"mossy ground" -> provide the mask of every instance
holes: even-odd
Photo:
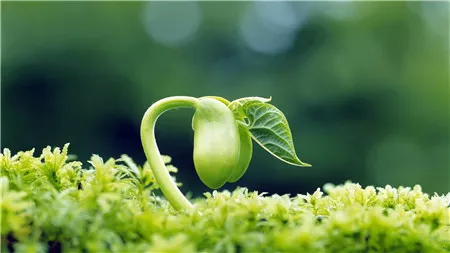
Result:
[[[231,193],[227,191],[206,193],[204,198],[193,200],[196,209],[189,212],[173,210],[167,201],[155,194],[158,188],[148,165],[137,167],[127,155],[104,162],[99,156],[93,156],[88,167],[77,161],[68,161],[67,144],[62,150],[46,148],[40,156],[34,157],[33,151],[21,152],[13,156],[6,148],[0,156],[1,226],[2,252],[450,252],[450,194],[443,196],[430,196],[422,192],[420,186],[394,188],[387,186],[383,188],[365,187],[352,183],[337,186],[327,185],[311,194],[293,196],[283,195],[268,196],[239,187]],[[167,166],[173,173],[177,168]],[[171,160],[165,156],[167,164]]]

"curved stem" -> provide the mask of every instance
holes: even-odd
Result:
[[[156,142],[154,130],[156,121],[160,115],[169,110],[182,107],[190,107],[195,108],[199,99],[186,96],[174,96],[159,100],[150,106],[144,115],[141,124],[141,129],[140,131],[143,148],[148,161],[156,180],[160,187],[163,193],[167,199],[175,209],[191,209],[194,207],[181,192],[172,179],[163,161]]]

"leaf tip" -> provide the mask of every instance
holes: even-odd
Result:
[[[312,167],[312,165],[307,163],[302,163],[302,165],[300,166],[305,167]]]
[[[292,164],[299,167],[312,167],[312,165],[308,163],[303,162],[299,160],[297,160],[296,163],[290,163]]]

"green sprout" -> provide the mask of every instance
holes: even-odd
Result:
[[[175,209],[192,209],[193,205],[189,201],[181,192],[171,177],[163,161],[156,142],[154,131],[156,121],[161,114],[172,109],[186,107],[195,109],[192,124],[194,132],[194,149],[193,156],[196,172],[203,183],[211,189],[216,189],[221,187],[227,182],[233,183],[240,179],[246,171],[250,163],[252,155],[252,139],[272,155],[284,162],[297,166],[308,167],[312,165],[300,161],[296,154],[290,129],[285,116],[279,109],[269,103],[272,98],[251,97],[241,98],[230,102],[222,97],[210,96],[198,98],[183,96],[174,96],[159,100],[150,106],[143,117],[141,127],[141,137],[143,148],[156,180],[167,199]]]

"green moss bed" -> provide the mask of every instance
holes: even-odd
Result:
[[[285,195],[267,195],[242,188],[238,188],[233,191],[215,191],[205,194],[204,198],[193,199],[195,211],[175,211],[161,195],[148,165],[138,166],[127,156],[105,161],[95,154],[87,164],[70,160],[67,144],[63,149],[46,147],[40,156],[34,156],[34,150],[21,152],[13,156],[7,148],[0,154],[1,220],[1,252],[450,252],[450,194],[443,196],[430,196],[422,192],[421,186],[395,188],[388,186],[381,188],[369,186],[364,188],[357,184],[348,182],[342,185],[327,185],[311,194]],[[175,174],[177,168],[167,165],[170,171]],[[164,157],[169,164],[170,158]]]

